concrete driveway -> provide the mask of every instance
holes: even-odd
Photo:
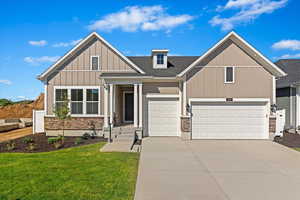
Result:
[[[178,138],[148,138],[143,141],[137,184],[136,189],[135,200],[164,200],[168,199],[177,200],[255,200],[292,200],[299,199],[300,195],[300,152],[295,151],[270,141],[266,141],[254,140],[250,141],[244,140],[203,140],[183,141]]]

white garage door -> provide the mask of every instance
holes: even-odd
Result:
[[[192,111],[193,115],[192,120],[192,138],[195,139],[268,139],[268,125],[266,107],[266,103],[234,103],[230,104],[222,103],[196,103],[192,105]]]
[[[148,122],[147,126],[148,132],[148,136],[178,136],[179,132],[179,123],[178,98],[149,98],[148,101],[147,118]]]

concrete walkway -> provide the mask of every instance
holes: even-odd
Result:
[[[183,141],[178,138],[148,138],[143,141],[143,146],[141,154],[137,184],[136,189],[135,200],[163,200],[167,199],[178,200],[256,200],[290,200],[299,199],[300,193],[300,153],[277,144],[270,141],[262,141],[256,140],[252,141],[242,140],[203,140]]]
[[[10,140],[15,139],[26,136],[32,134],[32,127],[25,127],[27,128],[18,129],[6,132],[0,133],[0,142],[2,142]]]

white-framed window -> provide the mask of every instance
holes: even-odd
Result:
[[[55,103],[54,106],[55,104],[54,108],[56,109],[59,109],[65,102],[66,101],[68,100],[68,90],[66,89],[56,89],[55,92]]]
[[[67,99],[69,103],[68,103],[70,110],[71,117],[72,116],[85,116],[83,115],[92,116],[96,116],[100,115],[100,87],[98,86],[54,86],[54,93],[55,97],[54,98],[55,102],[54,103],[56,109],[58,107]]]
[[[157,64],[164,64],[164,54],[157,54]]]
[[[71,114],[83,114],[83,89],[71,89],[71,103],[70,101],[71,105]]]
[[[91,70],[99,70],[100,68],[100,63],[99,56],[91,56],[90,63],[91,67],[90,65]]]
[[[224,70],[224,77],[225,81],[223,82],[228,83],[234,83],[235,76],[234,73],[234,67],[232,66],[227,66],[229,67],[225,67]]]
[[[99,106],[99,90],[97,89],[87,89],[86,92],[86,114],[98,114]]]

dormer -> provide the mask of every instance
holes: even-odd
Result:
[[[153,49],[152,52],[153,64],[153,68],[156,69],[167,69],[167,55],[169,50],[165,49]]]

